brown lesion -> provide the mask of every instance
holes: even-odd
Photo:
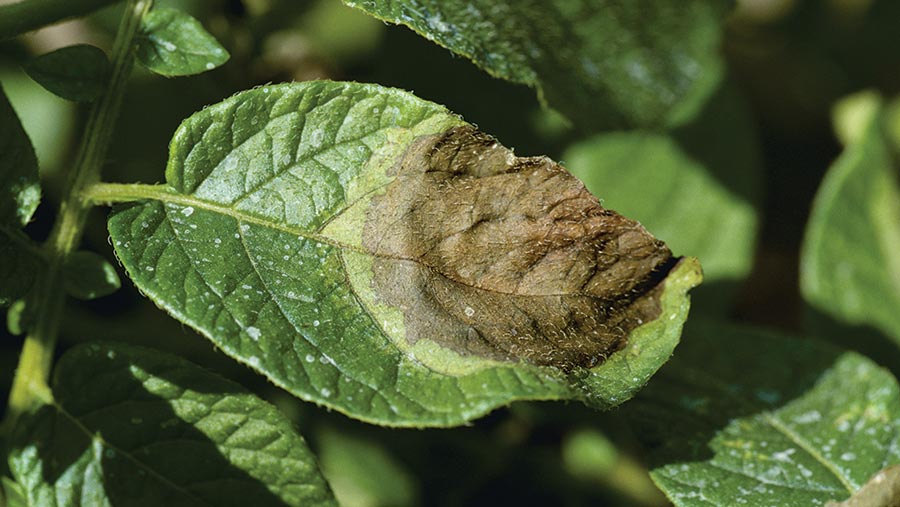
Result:
[[[580,181],[547,157],[520,158],[485,134],[469,126],[454,128],[440,135],[418,138],[392,170],[395,179],[368,209],[362,245],[375,257],[373,287],[384,303],[402,309],[408,342],[429,339],[461,354],[564,368],[593,367],[623,346],[631,329],[658,316],[660,283],[674,262],[668,247],[651,236],[640,224],[603,208]]]

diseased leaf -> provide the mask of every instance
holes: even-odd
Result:
[[[63,267],[63,273],[66,292],[76,298],[85,300],[89,300],[108,295],[119,289],[121,285],[118,275],[115,269],[106,259],[95,253],[87,251],[79,251],[68,256]]]
[[[843,502],[829,502],[825,507],[895,507],[900,505],[900,465],[894,465],[878,472],[858,491],[849,499]]]
[[[703,265],[706,282],[740,280],[750,272],[753,261],[757,223],[756,204],[760,183],[760,169],[752,125],[745,109],[731,90],[726,89],[712,101],[711,107],[688,126],[672,133],[626,132],[602,134],[574,145],[563,154],[566,165],[607,206],[637,220],[678,254],[697,256]]]
[[[167,506],[215,505],[220,506],[332,506],[336,505],[303,439],[294,430],[291,423],[274,408],[237,385],[176,357],[132,346],[90,344],[71,349],[57,365],[53,393],[54,401],[19,421],[9,462],[15,478],[24,488],[30,505],[53,507],[90,505]]]
[[[33,79],[46,89],[58,96],[72,101],[87,102],[96,99],[104,91],[110,70],[110,65],[105,53],[97,47],[85,44],[80,44],[66,47],[41,55],[26,63],[24,69]]]
[[[469,126],[452,128],[443,134],[416,139],[388,175],[393,177],[380,195],[358,200],[323,229],[324,236],[363,251],[345,256],[349,269],[371,263],[371,277],[351,280],[359,292],[374,294],[361,297],[374,315],[387,319],[392,315],[378,308],[379,304],[401,310],[408,345],[425,339],[461,355],[473,355],[500,361],[522,360],[532,364],[552,366],[568,371],[578,367],[591,368],[620,348],[630,330],[660,314],[655,286],[667,272],[672,261],[671,252],[636,223],[601,207],[580,181],[547,158],[518,158],[491,138]],[[362,238],[352,230],[362,225]]]
[[[635,423],[636,435],[651,446],[656,463],[651,476],[677,506],[703,506],[770,505],[806,507],[844,500],[861,488],[872,475],[888,465],[900,463],[900,389],[891,374],[863,356],[831,347],[821,342],[691,321],[677,354],[626,409]]]
[[[693,258],[676,263],[667,249],[634,222],[602,208],[576,179],[545,157],[519,158],[441,107],[400,91],[353,83],[315,82],[262,88],[242,93],[186,119],[174,136],[167,172],[168,187],[143,187],[145,202],[118,208],[110,218],[110,230],[119,258],[138,287],[175,317],[199,330],[228,354],[245,363],[294,394],[368,421],[396,425],[448,425],[462,423],[516,399],[581,399],[596,407],[611,407],[631,397],[672,353],[689,305],[684,293],[700,281],[699,267]]]
[[[721,63],[719,57],[720,23],[730,3],[719,0],[641,1],[623,2],[604,0],[532,0],[515,2],[444,0],[343,0],[348,4],[389,22],[402,24],[458,54],[465,56],[494,76],[535,87],[541,97],[580,126],[590,130],[620,126],[658,126],[666,123],[710,93],[719,78]]]
[[[207,32],[199,21],[183,11],[169,8],[154,8],[143,20],[141,30],[136,39],[136,55],[139,62],[151,71],[164,76],[183,76],[203,73],[224,64],[230,56],[214,37]]]
[[[803,297],[818,310],[851,324],[873,326],[900,343],[900,254],[900,182],[888,139],[882,124],[881,103],[869,108],[866,103],[879,99],[871,97],[859,105],[871,112],[866,121],[855,121],[865,127],[857,135],[848,135],[850,143],[826,175],[815,199],[803,245],[800,278]]]
[[[23,226],[29,222],[40,200],[40,190],[37,161],[34,149],[16,114],[1,88],[0,90],[0,226]],[[0,285],[4,284],[0,278]]]

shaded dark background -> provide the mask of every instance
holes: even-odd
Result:
[[[120,340],[173,352],[217,371],[257,391],[291,416],[319,453],[332,484],[354,480],[354,474],[373,474],[389,485],[378,503],[368,503],[364,493],[347,503],[355,505],[667,505],[647,484],[637,444],[615,412],[601,415],[575,404],[519,404],[496,412],[468,427],[449,430],[390,430],[372,427],[297,401],[213,349],[212,345],[163,313],[138,293],[123,274],[123,288],[113,295],[89,302],[70,301],[60,340],[60,351],[74,344],[95,339]],[[176,0],[157,2],[192,12],[230,51],[233,59],[220,69],[192,78],[166,79],[137,69],[126,96],[105,175],[109,181],[162,182],[169,138],[181,120],[208,104],[262,83],[324,78],[378,83],[414,91],[419,96],[445,105],[522,155],[545,154],[557,159],[570,143],[584,136],[541,109],[532,89],[491,78],[467,61],[401,27],[387,25],[341,5],[338,0]],[[723,50],[731,79],[752,106],[764,163],[761,226],[754,269],[738,290],[737,302],[726,311],[732,319],[800,333],[808,313],[798,293],[798,253],[812,198],[826,169],[841,151],[831,129],[830,112],[835,101],[851,92],[872,88],[893,97],[900,87],[900,2],[893,0],[744,0],[727,21]],[[119,14],[115,6],[88,17],[0,44],[0,79],[36,145],[46,186],[44,199],[28,232],[37,239],[45,237],[53,220],[59,189],[54,184],[73,156],[86,109],[53,97],[26,77],[18,65],[30,57],[78,41],[109,47]],[[0,396],[6,397],[23,339],[3,331],[0,335]],[[97,209],[83,245],[114,260],[105,229],[104,209]],[[578,444],[590,449],[588,463],[625,476],[586,474],[577,457]]]

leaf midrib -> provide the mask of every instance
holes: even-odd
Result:
[[[816,449],[802,437],[789,427],[774,414],[771,412],[764,412],[761,416],[764,421],[770,426],[783,435],[818,462],[834,475],[845,488],[850,495],[854,494],[858,488],[851,483],[850,480],[841,473],[834,464],[829,461]]]
[[[102,445],[124,456],[136,466],[140,469],[145,471],[173,489],[182,493],[201,504],[211,507],[213,506],[182,487],[174,483],[169,479],[140,461],[130,453],[109,442],[99,434],[95,434],[76,417],[70,413],[57,401],[53,401],[51,404],[57,411],[60,414],[71,421],[89,440],[99,440]]]
[[[96,197],[89,191],[86,196],[90,200],[105,200],[131,202],[139,200],[154,200],[164,204],[173,204],[200,209],[226,216],[240,223],[248,223],[275,230],[301,238],[326,244],[342,250],[349,250],[364,255],[399,261],[415,262],[445,277],[448,276],[434,267],[413,258],[380,254],[376,254],[359,246],[338,241],[328,236],[282,224],[272,220],[236,210],[232,207],[219,204],[175,191],[166,185],[139,185],[128,185],[127,194],[115,194],[111,200],[110,196]],[[582,296],[596,298],[595,296],[578,292],[564,293],[530,294],[525,295],[503,292],[486,287],[476,286],[451,278],[454,282],[479,290],[507,296],[538,297]],[[97,187],[104,187],[108,184],[101,184]]]

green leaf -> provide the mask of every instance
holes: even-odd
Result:
[[[666,242],[675,254],[695,256],[702,262],[706,282],[739,280],[745,277],[752,267],[758,221],[754,203],[757,199],[760,171],[753,130],[746,110],[733,96],[725,95],[708,111],[687,128],[669,134],[633,131],[602,134],[573,146],[562,155],[566,165],[605,205],[639,221],[656,236]]]
[[[30,316],[27,312],[26,300],[20,299],[13,302],[8,309],[6,322],[8,331],[13,335],[18,336],[24,334],[27,330],[30,323]]]
[[[803,296],[815,308],[849,324],[873,326],[900,343],[900,257],[900,186],[898,172],[882,122],[880,102],[864,122],[856,121],[864,126],[860,133],[849,138],[851,142],[826,175],[815,198],[803,245],[800,279]]]
[[[318,437],[318,454],[323,473],[332,487],[336,498],[342,507],[396,507],[418,505],[416,486],[412,479],[412,475],[402,464],[397,462],[384,448],[369,440],[326,428],[322,430]]]
[[[359,8],[382,20],[404,25],[458,54],[465,56],[494,76],[535,87],[541,97],[580,126],[590,130],[625,125],[658,126],[666,123],[713,89],[720,73],[719,45],[721,20],[729,4],[721,0],[679,0],[616,2],[608,0],[532,0],[513,3],[488,0],[343,0],[346,4]]]
[[[858,491],[847,501],[839,503],[829,503],[825,507],[892,507],[900,505],[900,465],[894,465],[883,470],[874,475],[865,486]]]
[[[43,265],[37,249],[21,231],[13,230],[0,226],[0,307],[4,307],[9,305],[26,294],[33,285],[37,272]]]
[[[634,421],[637,435],[650,445],[658,463],[650,475],[677,506],[779,505],[785,507],[819,505],[848,498],[879,470],[900,460],[900,389],[891,374],[861,355],[836,349],[819,341],[799,339],[693,320],[686,330],[677,354],[627,408]]]
[[[374,423],[411,426],[460,424],[517,399],[578,399],[602,408],[619,404],[633,395],[672,353],[690,304],[684,294],[701,280],[695,258],[675,263],[666,249],[633,222],[603,209],[599,222],[581,222],[601,211],[595,199],[570,175],[546,158],[518,158],[441,107],[402,91],[355,83],[312,82],[259,88],[235,96],[189,117],[174,135],[167,172],[168,187],[123,187],[145,202],[119,208],[110,216],[109,229],[119,258],[138,287],[165,310],[211,339],[219,348],[297,396]],[[605,252],[623,262],[605,271],[579,264],[604,251],[589,234],[618,234],[626,229],[630,236],[607,245],[627,245],[640,259],[627,252]],[[572,258],[568,252],[585,252],[566,269],[553,262]],[[522,245],[518,252],[488,246],[502,241]],[[556,223],[576,225],[556,231],[528,229]],[[594,285],[578,277],[596,272],[606,277]],[[448,178],[447,184],[429,187],[431,174]],[[510,278],[538,274],[508,290]],[[511,269],[505,263],[532,262],[535,268]],[[451,238],[433,249],[422,242]],[[463,233],[474,231],[458,244],[453,228]],[[491,277],[480,274],[491,262],[496,266]],[[546,257],[543,268],[528,256]],[[472,222],[483,212],[481,230]],[[573,291],[569,286],[584,282],[586,287]],[[553,208],[555,219],[541,215]],[[428,206],[447,206],[442,213]]]
[[[139,62],[151,71],[164,76],[183,76],[203,73],[222,65],[229,59],[230,55],[219,43],[216,39],[205,30],[200,22],[188,14],[176,9],[166,8],[155,8],[143,20],[141,30],[136,39],[136,55]]]
[[[121,285],[118,275],[114,267],[103,257],[95,253],[87,251],[80,251],[72,254],[67,258],[63,267],[64,282],[67,293],[78,299],[89,300],[108,295],[119,289]]]
[[[80,44],[62,48],[42,55],[28,62],[24,67],[29,76],[49,91],[60,97],[77,102],[88,102],[97,98],[104,91],[110,70],[110,65],[105,53],[97,47],[85,44]]]
[[[29,222],[40,200],[40,190],[37,161],[34,149],[16,114],[1,88],[0,90],[0,226],[23,226]],[[1,286],[4,280],[0,279]]]
[[[16,483],[7,477],[0,477],[0,496],[1,503],[6,507],[28,507],[27,499],[21,486]]]
[[[26,492],[28,504],[55,507],[87,505],[170,506],[241,506],[252,505],[291,506],[336,505],[307,447],[290,422],[274,408],[237,385],[177,357],[131,346],[90,344],[71,349],[60,361],[56,369],[52,404],[44,406],[18,423],[9,467]]]

